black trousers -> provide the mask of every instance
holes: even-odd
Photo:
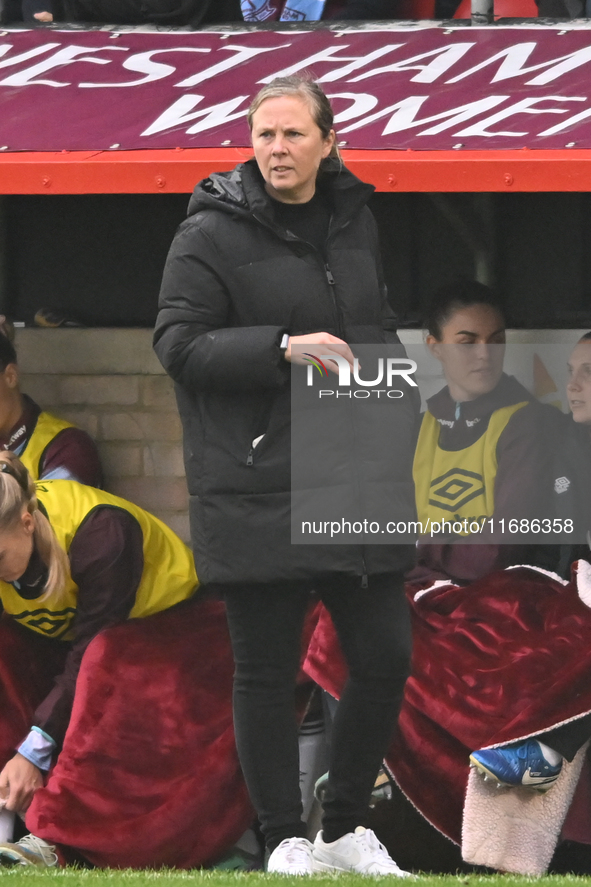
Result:
[[[299,784],[298,730],[295,713],[294,690],[301,657],[301,635],[306,612],[311,600],[312,586],[331,614],[349,669],[349,677],[340,702],[333,727],[329,775],[323,819],[324,840],[333,841],[365,822],[375,778],[386,752],[395,726],[409,665],[411,641],[410,621],[400,574],[370,576],[369,588],[362,589],[359,579],[343,576],[310,583],[226,587],[224,594],[235,661],[234,714],[237,747],[244,776],[269,849],[273,850],[284,838],[306,835]]]

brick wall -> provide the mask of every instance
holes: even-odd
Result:
[[[153,353],[151,345],[151,329],[19,329],[16,333],[16,345],[20,368],[22,389],[46,409],[86,430],[97,442],[105,473],[107,489],[145,508],[162,519],[187,542],[189,538],[186,488],[182,455],[181,430],[172,384]]]

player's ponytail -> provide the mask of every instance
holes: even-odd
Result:
[[[48,576],[43,590],[42,599],[60,597],[70,574],[69,561],[65,552],[61,547],[48,519],[40,509],[35,486],[26,468],[17,456],[9,451],[2,451],[0,455],[0,531],[10,529],[17,525],[24,508],[33,516],[35,526],[33,538],[35,547],[48,570]]]

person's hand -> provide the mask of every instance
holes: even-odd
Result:
[[[14,757],[8,761],[0,774],[0,796],[3,800],[3,806],[8,810],[20,813],[25,812],[31,804],[35,792],[43,786],[43,777],[41,771],[27,759],[17,752]]]
[[[346,359],[352,370],[354,366],[354,355],[345,341],[326,332],[321,332],[299,336],[291,336],[284,356],[287,361],[304,365],[308,363],[305,355],[316,357],[333,353]],[[326,364],[326,369],[338,374],[339,370],[337,361],[328,360]],[[292,345],[306,345],[305,349],[296,353],[292,352]]]

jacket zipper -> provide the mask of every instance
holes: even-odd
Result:
[[[342,313],[338,304],[334,288],[335,282],[331,269],[327,262],[324,262],[324,267],[334,307],[337,320],[337,327],[340,338],[344,338],[344,332],[342,320]],[[362,562],[361,590],[367,590],[369,586],[369,580],[363,545],[362,544],[361,564]],[[329,233],[326,242],[326,247],[336,229],[330,230],[329,224]],[[343,230],[349,223],[348,219],[338,230]]]
[[[342,314],[338,305],[334,288],[335,286],[335,279],[328,264],[324,262],[324,268],[329,287],[329,290],[332,301],[336,319],[336,324],[339,337],[343,338],[344,331],[342,321]]]
[[[262,218],[253,213],[253,218],[262,225],[272,231],[283,240],[288,242],[293,241],[303,243],[310,247],[313,253],[317,255],[323,268],[329,288],[330,295],[335,315],[337,334],[343,339],[344,331],[342,317],[342,313],[337,301],[334,289],[336,282],[329,266],[321,252],[313,244],[294,235],[287,238],[283,236],[282,229],[278,229],[268,223]],[[338,232],[342,230],[351,223],[348,219],[336,229],[332,228],[332,215],[329,221],[329,230],[325,245],[327,246],[332,237]],[[248,461],[247,464],[253,464]]]
[[[337,333],[340,338],[344,338],[344,331],[342,317],[342,313],[337,301],[335,289],[335,280],[328,262],[324,260],[324,255],[312,245],[316,253],[320,258],[323,264],[328,284],[336,319]],[[333,214],[329,220],[328,232],[325,244],[326,253],[328,254],[328,245],[337,230],[341,230],[349,224],[348,220],[338,229],[333,228]]]
[[[262,440],[265,436],[266,432],[264,432],[252,441],[249,450],[246,462],[247,467],[253,466],[254,462],[254,456],[255,448],[260,444]]]
[[[259,223],[268,228],[278,235],[281,239],[289,241],[293,239],[298,242],[306,243],[319,258],[325,273],[335,314],[338,335],[342,338],[344,333],[342,318],[342,313],[338,304],[334,288],[336,283],[330,267],[321,252],[312,244],[298,237],[286,238],[275,228],[253,213],[253,216]],[[366,563],[364,553],[361,554],[362,565],[361,589],[364,590],[368,589],[369,583]],[[344,224],[337,229],[332,229],[332,216],[329,223],[329,232],[326,241],[326,247],[334,234],[348,226],[351,220],[346,220]],[[254,463],[254,450],[251,445],[248,455],[246,464],[251,467]],[[364,546],[361,547],[363,551]]]

